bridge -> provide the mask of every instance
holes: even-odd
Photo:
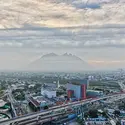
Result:
[[[0,125],[4,125],[15,124],[16,122],[16,125],[35,125],[37,120],[40,117],[41,118],[43,123],[47,120],[47,121],[50,120],[51,122],[52,118],[57,118],[61,115],[63,114],[63,115],[68,113],[68,109],[73,109],[73,110],[77,115],[82,114],[83,117],[84,113],[83,115],[84,111],[84,106],[87,104],[93,103],[101,100],[108,99],[108,100],[111,99],[119,98],[119,99],[124,97],[125,99],[125,93],[121,93],[119,94],[112,95],[108,96],[105,96],[100,98],[92,99],[88,99],[80,101],[70,103],[61,105],[59,106],[52,107],[47,110],[41,112],[31,113],[33,114],[28,114],[23,116],[17,117],[4,121],[0,122]],[[26,121],[28,122],[24,124],[23,122],[24,122]],[[33,122],[33,118],[34,120],[36,122]],[[30,122],[31,120],[31,124],[29,124]],[[61,113],[59,116],[60,111]],[[33,123],[35,124],[32,124]]]

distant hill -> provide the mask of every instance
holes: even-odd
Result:
[[[43,71],[82,71],[91,69],[91,67],[88,63],[84,61],[80,58],[74,55],[65,53],[66,54],[60,55],[58,55],[54,53],[50,53],[45,55],[44,55],[39,59],[35,61],[30,64],[29,63],[28,69],[32,70]]]

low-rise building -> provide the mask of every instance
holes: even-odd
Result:
[[[57,96],[56,93],[56,87],[54,87],[50,85],[44,84],[41,89],[41,95],[45,96],[49,98],[53,98]]]
[[[53,102],[50,101],[41,96],[37,96],[33,97],[34,96],[29,96],[28,98],[27,96],[27,101],[28,101],[31,108],[35,111],[37,111],[43,108],[44,110],[44,107],[48,107],[53,105]]]
[[[47,98],[52,98],[56,97],[56,90],[52,89],[41,89],[41,94],[44,96],[49,97]]]

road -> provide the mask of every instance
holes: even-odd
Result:
[[[51,114],[53,112],[61,111],[62,110],[69,109],[73,107],[80,106],[86,104],[92,103],[100,100],[106,99],[110,99],[114,98],[121,97],[125,96],[125,93],[121,94],[117,94],[109,96],[107,96],[100,98],[92,99],[88,99],[80,101],[74,102],[67,104],[62,105],[53,107],[43,112],[38,112],[26,115],[19,117],[18,117],[11,119],[1,122],[0,121],[0,125],[4,125],[17,122],[22,122],[20,121],[32,119],[42,115],[43,116],[47,116]]]
[[[14,117],[17,117],[17,115],[16,111],[14,107],[14,101],[15,103],[13,96],[12,95],[12,91],[10,86],[10,90],[8,87],[7,94],[8,98],[11,104],[11,107],[13,111],[14,115]]]

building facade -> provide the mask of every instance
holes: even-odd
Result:
[[[43,90],[42,88],[41,93],[43,96],[48,96],[46,97],[50,98],[56,97],[56,90],[45,89]]]
[[[67,85],[67,91],[70,90],[74,91],[74,96],[78,99],[82,98],[81,97],[81,85],[77,85],[69,83]]]
[[[70,96],[69,92],[73,91],[73,94],[75,98],[80,99],[86,99],[86,90],[88,87],[89,82],[88,79],[84,79],[86,80],[70,80],[68,84],[67,82],[67,91],[68,97],[70,97],[69,94]]]

